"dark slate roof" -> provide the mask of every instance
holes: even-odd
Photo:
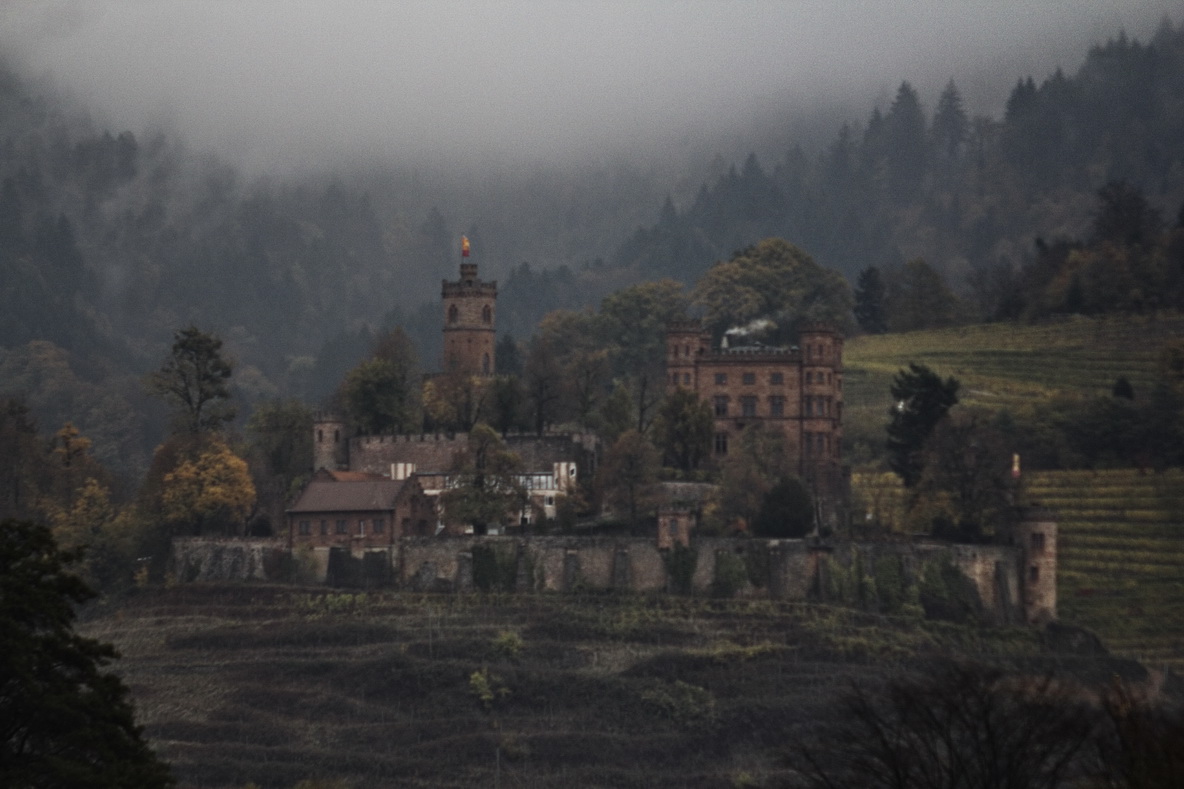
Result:
[[[360,481],[335,481],[315,479],[307,485],[294,505],[288,509],[289,513],[343,512],[350,511],[385,511],[394,509],[396,500],[406,480],[392,480],[383,478]]]

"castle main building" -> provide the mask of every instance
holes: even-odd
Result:
[[[809,326],[801,331],[799,347],[781,348],[758,345],[712,348],[710,335],[696,320],[668,325],[666,337],[667,392],[681,388],[691,390],[711,406],[714,416],[713,457],[723,459],[742,431],[757,423],[781,431],[801,478],[828,497],[839,493],[842,483],[842,447],[843,373],[842,360],[843,336],[826,326]]]

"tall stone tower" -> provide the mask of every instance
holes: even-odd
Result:
[[[483,282],[478,277],[478,266],[474,263],[462,262],[460,266],[460,280],[455,282],[442,281],[442,300],[444,323],[442,368],[444,373],[457,372],[474,375],[495,375],[495,313],[497,293],[497,281]]]
[[[680,387],[694,391],[698,389],[698,371],[697,364],[710,351],[710,335],[702,329],[698,320],[670,323],[667,328],[666,341],[667,350],[666,359],[667,377],[666,388],[669,393]]]
[[[346,433],[346,424],[343,418],[335,414],[323,412],[319,412],[314,415],[313,434],[313,470],[326,469],[331,471],[349,468],[348,439]]]

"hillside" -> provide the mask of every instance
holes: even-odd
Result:
[[[848,340],[844,349],[845,426],[852,441],[882,441],[887,412],[892,404],[889,389],[894,373],[913,362],[927,365],[944,377],[952,375],[961,382],[959,396],[962,403],[994,409],[1015,409],[1044,402],[1056,396],[1085,397],[1109,393],[1118,377],[1125,376],[1137,392],[1150,390],[1159,353],[1165,344],[1184,336],[1184,315],[1172,311],[1150,315],[1074,316],[1030,324],[1012,322],[964,326],[896,334],[862,335]]]
[[[836,694],[855,680],[875,680],[926,655],[967,655],[1037,671],[1058,668],[1088,681],[1103,681],[1114,672],[1140,676],[1134,665],[1047,652],[1036,630],[987,630],[873,615],[828,606],[641,596],[421,596],[389,593],[365,595],[288,587],[188,585],[137,596],[92,613],[85,632],[114,642],[124,655],[118,667],[131,688],[140,719],[184,787],[291,787],[305,778],[339,778],[355,789],[382,786],[614,786],[623,787],[777,785],[785,778],[782,756],[803,730],[830,715]]]

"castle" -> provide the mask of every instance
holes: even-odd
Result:
[[[489,539],[516,556],[516,588],[560,591],[587,588],[650,591],[672,588],[671,571],[663,558],[675,545],[688,545],[695,508],[674,497],[659,520],[658,539],[465,537],[465,542],[433,540],[447,531],[437,506],[453,457],[467,446],[467,435],[349,436],[344,419],[320,413],[313,426],[315,476],[289,511],[288,537],[279,544],[259,546],[259,557],[247,549],[180,540],[174,544],[177,562],[196,578],[226,575],[266,576],[266,551],[301,552],[315,565],[312,576],[333,583],[379,583],[419,589],[465,589],[473,587],[473,550]],[[792,349],[724,341],[717,349],[697,321],[669,325],[666,336],[666,391],[690,390],[709,404],[713,415],[712,457],[723,462],[745,430],[758,425],[783,435],[792,466],[814,492],[822,520],[838,521],[847,484],[842,462],[843,336],[827,326],[806,326]],[[712,589],[721,555],[757,551],[768,558],[767,577],[752,577],[743,594],[787,599],[828,598],[836,578],[888,560],[918,579],[934,561],[951,562],[970,580],[985,611],[1000,621],[1039,622],[1056,616],[1056,524],[1048,512],[1027,511],[1006,545],[948,546],[931,542],[824,545],[815,541],[696,539],[693,589]],[[480,281],[476,264],[462,262],[459,281],[442,283],[444,350],[441,364],[445,372],[484,378],[496,374],[495,337],[496,282]],[[557,498],[571,492],[580,476],[594,468],[598,447],[593,435],[505,436],[506,444],[523,459],[522,480],[539,512],[554,517]]]
[[[842,362],[843,336],[828,326],[816,325],[804,327],[799,334],[799,347],[781,348],[755,344],[727,344],[727,340],[714,350],[711,346],[711,337],[696,320],[669,325],[666,336],[666,390],[689,389],[710,405],[714,419],[712,454],[717,461],[725,458],[744,429],[760,424],[781,433],[796,473],[813,490],[816,499],[833,504],[843,498],[845,483],[842,462],[843,370]]]
[[[402,536],[439,534],[447,528],[436,504],[446,486],[453,459],[469,445],[467,433],[350,436],[344,417],[330,413],[317,413],[313,428],[313,466],[318,474],[288,511],[288,528],[295,541],[305,545],[347,547],[360,550],[388,544]],[[496,374],[495,341],[497,282],[480,280],[477,265],[466,260],[460,264],[460,279],[442,282],[443,355],[441,361],[443,373],[485,378]],[[538,516],[555,518],[559,498],[574,489],[580,472],[594,469],[596,457],[595,437],[577,434],[551,435],[506,435],[503,441],[524,463],[518,482],[528,491],[531,505],[518,518],[525,525]],[[375,533],[375,523],[382,524],[382,531]]]

